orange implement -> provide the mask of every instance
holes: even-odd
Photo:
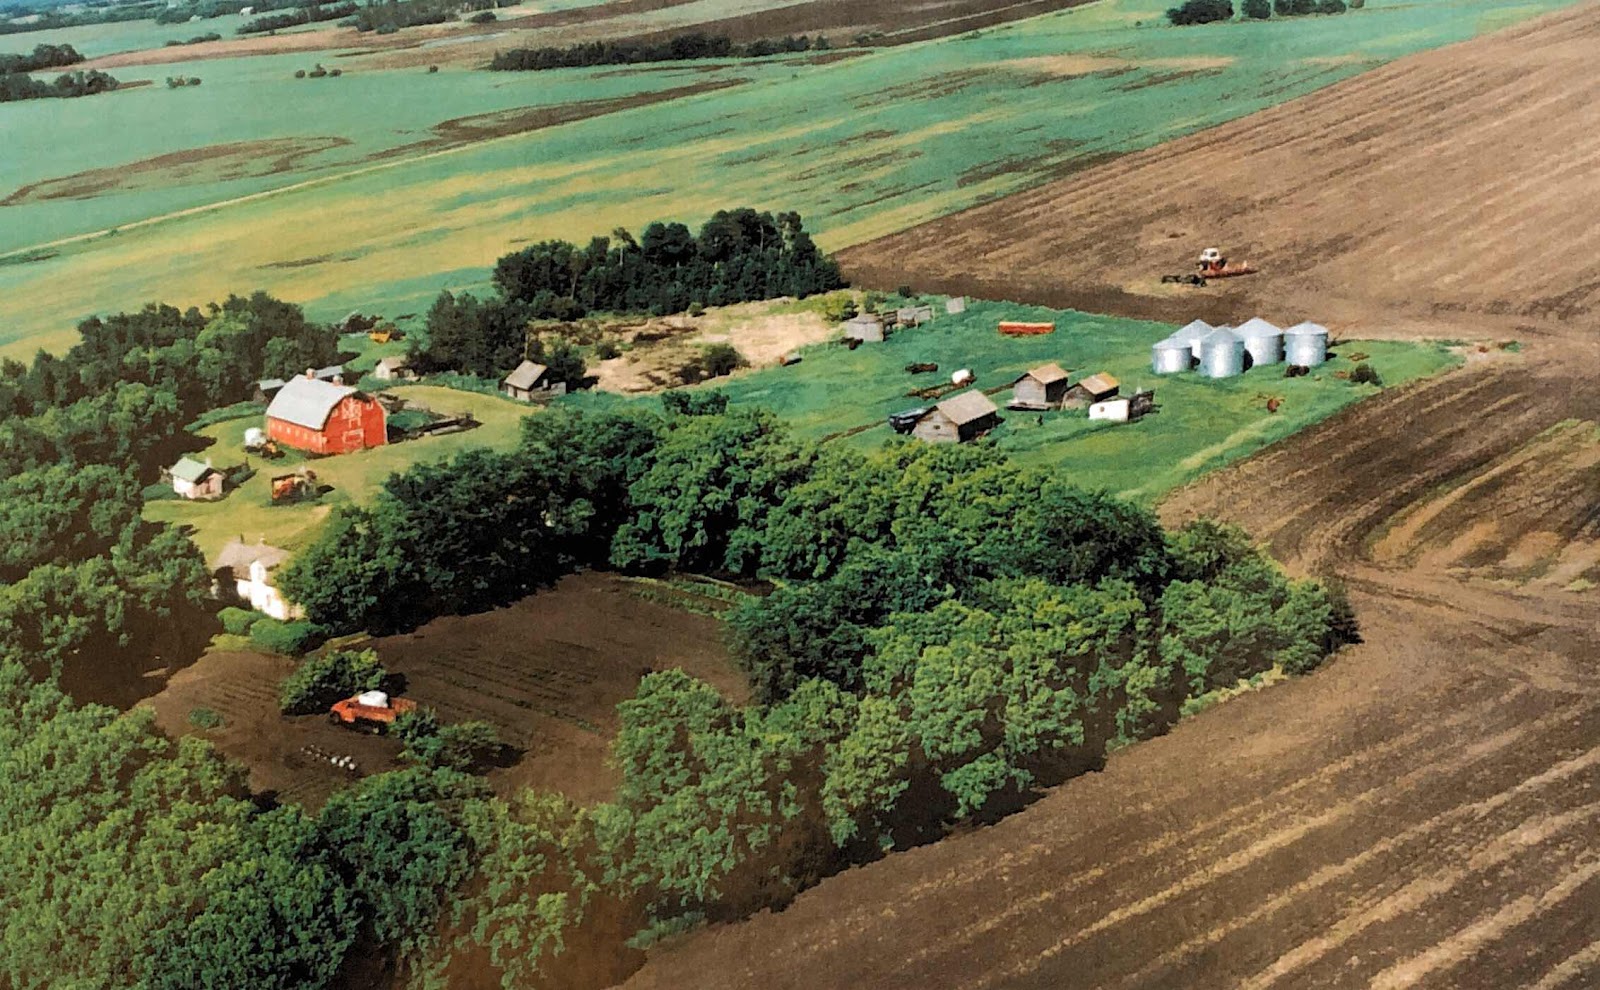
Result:
[[[1258,269],[1252,266],[1247,262],[1236,265],[1230,265],[1224,262],[1213,264],[1202,263],[1198,267],[1199,274],[1206,279],[1242,276],[1256,273]]]
[[[1016,336],[1025,335],[1039,335],[1053,333],[1057,326],[1052,322],[999,322],[999,333]]]
[[[348,726],[381,729],[393,723],[399,715],[416,709],[416,703],[407,699],[393,698],[381,691],[367,691],[337,702],[330,709],[328,721]]]

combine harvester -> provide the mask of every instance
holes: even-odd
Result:
[[[1170,284],[1174,283],[1203,286],[1211,279],[1238,277],[1257,273],[1258,269],[1247,261],[1231,266],[1218,248],[1206,248],[1201,252],[1194,274],[1162,275],[1161,282]]]

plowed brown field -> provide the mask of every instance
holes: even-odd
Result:
[[[863,283],[887,287],[902,284],[1182,321],[1198,315],[1234,323],[1258,311],[1273,320],[1316,319],[1335,328],[1357,327],[1363,337],[1397,318],[1463,313],[1575,319],[1600,305],[1600,184],[1592,165],[1600,156],[1600,75],[1592,65],[1600,44],[1600,5],[1586,4],[1504,32],[1398,61],[1287,104],[845,252],[846,270]],[[1161,273],[1189,271],[1200,250],[1210,245],[1258,265],[1263,273],[1198,290],[1158,284]]]
[[[1583,311],[1600,299],[1592,223],[1600,185],[1580,169],[1600,148],[1600,112],[1580,97],[1600,89],[1600,71],[1575,58],[1600,39],[1600,5],[1485,41],[1409,60],[1313,98],[976,212],[940,230],[894,241],[906,271],[927,263],[958,277],[1005,280],[1009,270],[1052,291],[1104,272],[1131,280],[1169,230],[1233,232],[1273,274],[1223,291],[1288,319],[1326,291],[1363,334],[1517,335],[1527,343],[1520,356],[1495,353],[1440,378],[1383,394],[1170,497],[1161,512],[1170,524],[1205,514],[1246,524],[1295,572],[1338,575],[1348,586],[1366,638],[1315,675],[1232,700],[1111,758],[1104,772],[1069,781],[1012,818],[830,878],[781,913],[707,931],[655,953],[627,989],[1038,988],[1052,990],[1367,988],[1586,990],[1600,985],[1600,522],[1600,392],[1591,384],[1600,351]],[[1006,245],[962,233],[983,217],[1012,224]],[[1109,284],[1101,296],[1128,307],[1166,305],[1158,290],[1134,297]]]

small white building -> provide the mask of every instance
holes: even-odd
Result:
[[[374,378],[385,381],[402,380],[414,380],[418,377],[409,367],[409,360],[404,356],[392,356],[381,359],[374,368],[372,373]]]
[[[213,467],[209,458],[202,462],[184,456],[168,470],[174,492],[181,497],[188,499],[214,498],[223,495],[224,475]]]
[[[224,547],[215,564],[213,592],[220,597],[233,596],[253,609],[281,621],[304,618],[304,609],[285,600],[273,582],[273,572],[289,559],[288,551],[261,543],[249,545],[241,540],[232,541]]]
[[[1092,421],[1128,422],[1131,417],[1130,411],[1131,405],[1129,398],[1115,398],[1102,402],[1098,402],[1089,406],[1088,413],[1088,418]]]

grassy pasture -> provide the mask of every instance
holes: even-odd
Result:
[[[218,502],[193,502],[175,499],[148,502],[144,513],[148,519],[192,527],[192,540],[210,560],[229,540],[241,536],[294,550],[308,542],[335,504],[367,502],[389,475],[417,463],[443,459],[467,448],[511,449],[519,438],[519,424],[529,407],[505,399],[426,385],[406,385],[390,390],[446,416],[469,410],[482,425],[467,432],[427,437],[336,457],[306,458],[291,450],[276,461],[248,458],[258,473]],[[245,429],[264,425],[261,415],[214,424],[198,431],[201,437],[216,441],[208,452],[219,468],[245,461],[242,445]],[[288,473],[305,463],[316,473],[319,484],[333,489],[314,502],[274,505],[270,502],[270,475]]]
[[[972,368],[983,391],[1007,385],[1029,368],[1052,360],[1073,371],[1073,377],[1106,370],[1120,380],[1124,395],[1141,386],[1155,389],[1159,412],[1134,424],[1090,423],[1081,409],[1042,414],[1004,411],[1010,387],[992,395],[1005,421],[993,435],[999,447],[1021,463],[1063,470],[1086,486],[1149,502],[1206,473],[1282,439],[1377,391],[1376,386],[1352,384],[1333,375],[1353,368],[1352,354],[1366,354],[1388,387],[1441,371],[1460,360],[1444,345],[1352,340],[1333,348],[1335,357],[1306,378],[1285,379],[1282,365],[1254,369],[1237,378],[1211,381],[1196,374],[1156,376],[1150,372],[1150,345],[1173,332],[1172,326],[1005,303],[973,303],[964,315],[938,317],[933,324],[892,334],[884,344],[865,344],[853,351],[834,344],[812,346],[798,365],[752,371],[717,384],[736,405],[764,406],[778,413],[801,434],[815,438],[839,434],[870,424],[870,428],[833,441],[871,448],[894,436],[884,421],[890,413],[931,403],[905,395],[910,389],[946,382],[954,369]],[[1014,338],[999,335],[995,324],[1002,319],[1055,321],[1058,331],[1049,335]],[[907,374],[905,365],[926,362],[938,363],[938,374]],[[611,396],[577,396],[566,401],[603,405],[620,401]],[[1266,411],[1267,395],[1283,399],[1277,414]]]
[[[574,239],[663,217],[699,218],[730,203],[801,209],[828,248],[843,247],[1000,196],[1115,154],[1141,148],[1304,94],[1376,64],[1569,4],[1573,0],[1533,0],[1509,11],[1494,0],[1374,1],[1363,11],[1339,17],[1172,29],[1157,22],[1168,0],[1105,1],[971,35],[885,50],[824,65],[788,64],[772,59],[717,68],[595,69],[526,74],[361,72],[359,59],[342,60],[345,78],[315,82],[288,78],[304,55],[212,62],[194,69],[207,83],[194,91],[141,90],[73,103],[76,168],[230,140],[312,135],[349,139],[352,144],[306,157],[282,173],[10,207],[0,268],[0,355],[65,344],[76,319],[158,297],[185,303],[261,286],[311,305],[314,315],[330,318],[357,306],[413,308],[439,289],[481,282],[486,265],[517,243],[550,235]],[[682,84],[685,77],[749,79],[743,85],[438,152],[357,164],[350,157],[421,140],[443,118],[531,103],[553,105]],[[23,104],[0,108],[0,123],[30,150],[0,175],[0,187],[74,171],[60,158],[41,164],[52,120],[10,116]],[[153,132],[126,142],[122,117],[186,121],[170,139]],[[117,234],[40,245],[116,225]],[[180,66],[157,66],[150,76],[186,71]]]

